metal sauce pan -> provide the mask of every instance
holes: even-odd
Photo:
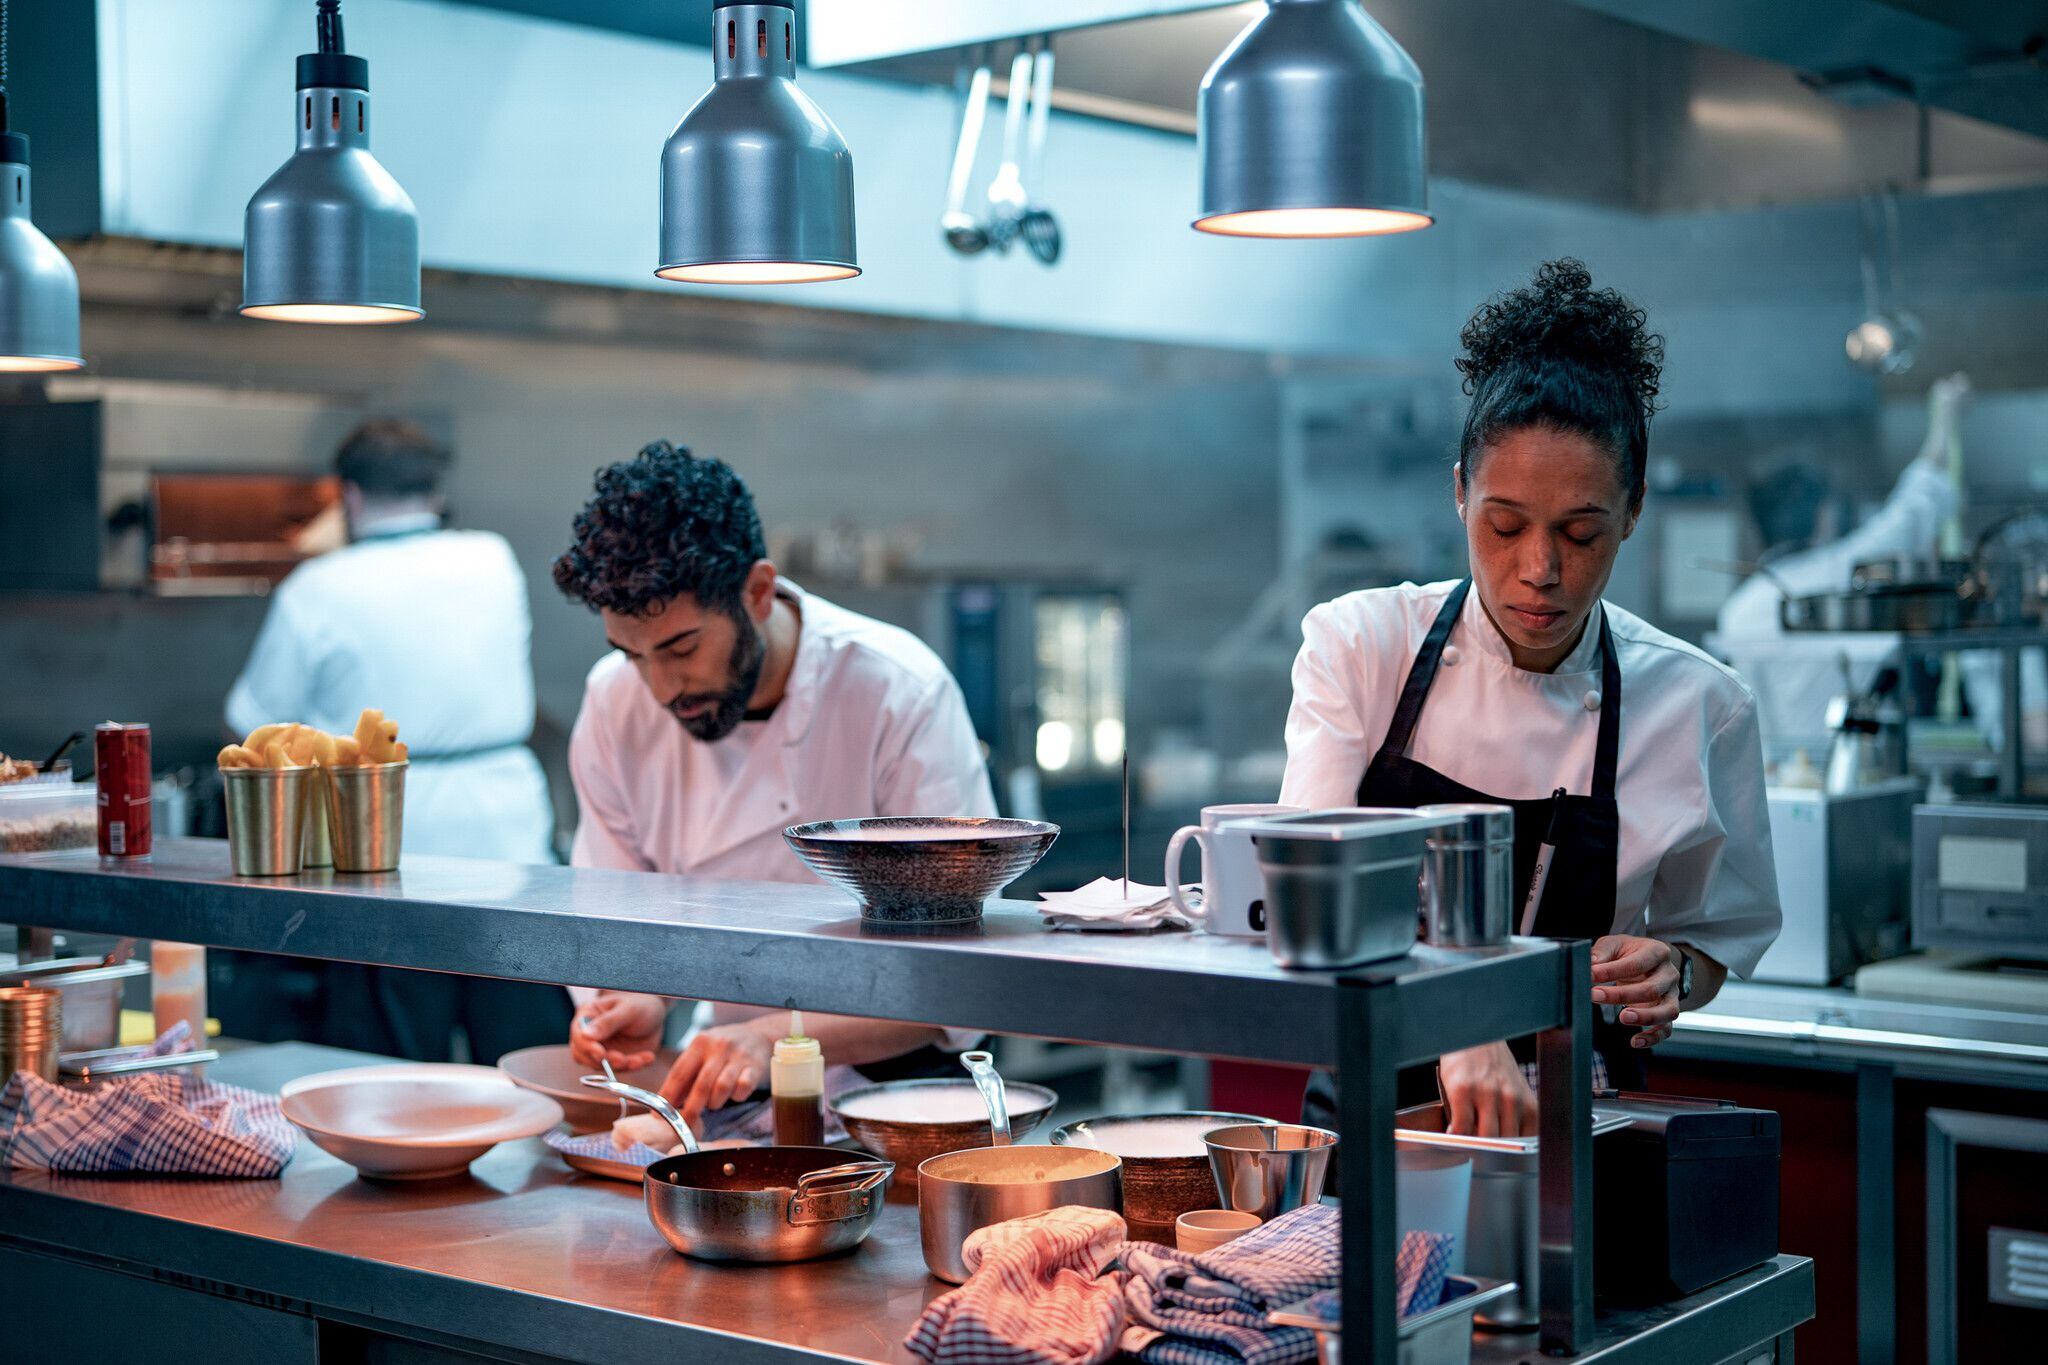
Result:
[[[774,1146],[703,1151],[664,1158],[647,1167],[643,1189],[650,1220],[668,1243],[680,1253],[709,1261],[776,1262],[801,1261],[845,1252],[866,1239],[883,1206],[886,1187],[896,1167],[891,1162],[871,1160],[847,1161],[848,1152],[828,1147]]]
[[[931,1157],[919,1166],[920,1235],[925,1262],[933,1275],[952,1283],[963,1283],[969,1274],[961,1252],[967,1237],[979,1228],[1068,1205],[1080,1205],[1120,1213],[1122,1202],[1122,1161],[1115,1154],[1090,1148],[1027,1145],[969,1149]]]

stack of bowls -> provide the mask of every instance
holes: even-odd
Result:
[[[23,987],[0,988],[0,1084],[19,1071],[28,1071],[51,1083],[57,1082],[61,1036],[61,993],[50,988]]]

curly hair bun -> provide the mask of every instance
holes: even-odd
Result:
[[[1531,285],[1488,300],[1477,309],[1460,333],[1464,354],[1456,361],[1467,393],[1476,393],[1495,379],[1528,377],[1557,365],[1578,369],[1584,379],[1608,378],[1623,385],[1638,406],[1645,424],[1656,410],[1664,352],[1662,337],[1647,331],[1646,313],[1613,289],[1594,289],[1589,269],[1578,259],[1562,258],[1539,265]]]

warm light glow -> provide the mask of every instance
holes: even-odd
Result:
[[[271,305],[243,305],[240,310],[243,316],[284,322],[355,325],[373,325],[411,322],[424,316],[422,310],[395,306],[330,304],[275,304]]]
[[[1103,767],[1115,767],[1121,762],[1125,743],[1125,729],[1123,721],[1116,717],[1101,717],[1094,723],[1092,734],[1092,748],[1096,765]]]
[[[1267,238],[1335,238],[1394,234],[1425,228],[1433,224],[1433,216],[1412,211],[1362,208],[1284,208],[1213,215],[1193,222],[1195,229],[1220,235]]]
[[[65,371],[83,369],[83,360],[58,357],[34,356],[0,355],[0,372],[18,373]]]
[[[861,273],[857,267],[826,263],[804,262],[720,262],[662,267],[655,272],[660,278],[683,282],[737,285],[824,282],[848,279]]]
[[[1047,772],[1057,772],[1065,769],[1072,760],[1075,735],[1072,727],[1064,721],[1045,721],[1039,726],[1036,737],[1035,752],[1038,767]]]
[[[1897,346],[1897,339],[1892,329],[1881,319],[1868,319],[1854,327],[1845,338],[1845,348],[1848,358],[1856,364],[1868,366],[1880,365],[1891,356]]]

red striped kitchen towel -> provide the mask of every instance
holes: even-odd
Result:
[[[1121,1218],[1102,1210],[1069,1206],[979,1229],[963,1245],[963,1260],[971,1275],[963,1285],[929,1304],[903,1344],[922,1360],[953,1365],[1093,1365],[1114,1355],[1125,1317],[1119,1277],[1103,1274],[1125,1244],[1126,1228]]]

